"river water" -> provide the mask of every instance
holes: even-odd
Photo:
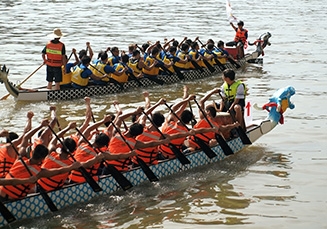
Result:
[[[235,228],[327,228],[327,155],[326,130],[327,126],[326,95],[327,50],[326,45],[327,27],[325,19],[327,6],[318,0],[283,0],[251,1],[231,0],[235,16],[244,21],[249,33],[249,40],[254,41],[261,34],[268,31],[272,34],[271,44],[265,51],[263,66],[248,65],[245,70],[236,74],[248,84],[250,94],[247,99],[262,105],[278,88],[291,85],[298,91],[292,99],[297,108],[285,112],[285,124],[278,127],[245,150],[221,162],[166,178],[155,184],[146,183],[127,192],[119,192],[114,195],[99,197],[88,203],[73,206],[57,213],[36,219],[13,224],[12,228],[216,228],[228,227]],[[1,0],[0,5],[0,64],[6,64],[10,69],[10,79],[17,84],[42,64],[41,51],[48,40],[46,36],[57,26],[68,35],[61,39],[66,45],[68,55],[73,47],[79,50],[85,48],[85,42],[90,41],[95,53],[113,46],[126,50],[129,44],[174,38],[180,40],[185,36],[193,39],[198,35],[203,42],[209,39],[229,41],[235,35],[226,18],[225,1],[174,0],[158,1],[125,0],[121,1],[80,0],[76,1],[62,0]],[[49,105],[56,105],[62,126],[73,120],[82,122],[84,114],[84,100],[28,103],[18,102],[11,97],[0,102],[0,127],[21,133],[25,124],[27,111],[32,110],[35,114],[33,125],[37,125],[43,117],[49,117]],[[124,111],[143,104],[142,89],[122,94],[92,98],[92,107],[96,118],[101,118],[104,113],[113,110],[108,101],[119,100]],[[171,103],[182,96],[182,84],[149,88],[152,102],[163,96]],[[208,90],[221,85],[221,76],[216,76],[205,80],[186,83],[192,93],[202,95]],[[25,83],[24,87],[45,86],[45,68],[42,68]],[[263,111],[253,111],[254,118],[263,118],[267,114]],[[5,88],[0,86],[0,96],[7,94]]]

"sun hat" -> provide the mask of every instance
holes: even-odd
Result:
[[[60,38],[64,36],[64,35],[59,28],[55,28],[53,31],[53,33],[49,34],[48,37],[56,38]]]

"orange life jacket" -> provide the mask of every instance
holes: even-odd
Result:
[[[30,183],[26,183],[26,184],[11,186],[12,185],[5,186],[1,186],[0,188],[1,192],[7,194],[10,199],[17,199],[25,197],[29,192],[35,185],[35,184]],[[29,178],[30,176],[29,172],[27,170],[23,164],[21,160],[16,160],[9,172],[6,176],[5,178]],[[29,159],[25,159],[24,161],[29,169],[33,176],[36,176],[41,170],[41,166],[39,165],[31,165]]]
[[[158,148],[156,145],[155,147],[151,147],[139,149],[135,150],[137,154],[145,163],[150,164],[157,164],[158,162],[157,160]],[[146,128],[145,128],[142,134],[137,136],[136,139],[138,141],[143,142],[147,142],[155,140],[159,140],[161,136],[159,132],[157,131],[150,131]],[[132,162],[138,164],[135,156],[132,159]]]
[[[75,159],[80,162],[85,162],[93,158],[99,153],[86,143],[81,143],[77,148],[74,155]],[[76,183],[82,183],[86,181],[84,177],[81,173],[80,171],[74,170],[70,172],[69,178],[70,180]],[[100,163],[96,163],[91,167],[86,169],[87,172],[93,176],[95,180],[98,180],[97,173]]]
[[[63,43],[59,42],[58,43],[48,42],[48,44],[46,46],[46,50],[47,60],[46,64],[49,66],[56,67],[61,67],[63,64],[63,55],[62,53]]]
[[[178,133],[187,132],[188,131],[186,127],[185,126],[181,126],[176,122],[172,121],[167,124],[163,126],[162,131],[165,134],[174,134]],[[165,156],[170,158],[174,158],[175,156],[172,150],[170,149],[169,144],[162,144],[158,147],[160,152]],[[172,139],[170,143],[174,145],[178,148],[181,149],[184,143],[185,137],[182,138]]]
[[[248,31],[245,29],[239,30],[241,29],[237,28],[236,33],[234,40],[236,42],[240,41],[244,44],[245,44],[247,39],[246,36],[245,36]]]
[[[42,178],[38,180],[38,183],[47,191],[49,191],[57,189],[63,186],[65,182],[68,177],[69,173],[68,172],[66,173],[61,174],[47,178]],[[65,167],[70,165],[73,163],[70,159],[66,159],[62,160],[60,157],[60,154],[54,151],[46,157],[42,164],[42,168],[47,169],[51,169]]]
[[[3,178],[5,177],[14,163],[16,159],[16,157],[13,158],[8,155],[8,152],[7,147],[3,146],[1,146],[0,149],[0,177]]]
[[[215,138],[215,133],[213,132],[209,132],[201,134],[196,134],[195,136],[203,140],[205,143],[209,144],[209,142],[210,140]],[[200,121],[195,124],[193,128],[196,129],[205,128],[209,128],[211,127],[209,123],[208,123],[206,119],[201,119]],[[194,137],[194,136],[191,136],[189,140],[199,148],[198,144],[195,142]],[[218,126],[212,119],[209,119],[209,120],[213,126],[217,125]]]
[[[120,154],[129,153],[130,151],[130,149],[119,134],[117,134],[110,140],[109,147],[109,152],[112,154]],[[115,160],[113,160],[109,161],[109,164],[111,164],[115,166],[119,171],[128,171],[128,166],[131,162],[131,161],[128,157],[127,159]],[[126,136],[125,139],[131,147],[133,149],[136,143],[136,139],[132,138],[127,138]]]

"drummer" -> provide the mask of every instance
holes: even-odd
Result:
[[[244,130],[246,130],[245,125],[245,123],[243,115],[245,105],[246,89],[245,84],[239,80],[235,80],[235,74],[234,70],[230,69],[227,69],[223,71],[222,79],[225,81],[221,87],[221,91],[222,99],[220,103],[220,106],[219,111],[227,111],[233,114],[238,122]]]

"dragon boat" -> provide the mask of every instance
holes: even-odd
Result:
[[[295,89],[291,85],[276,91],[266,104],[261,107],[256,106],[256,109],[267,110],[268,114],[265,119],[253,121],[248,124],[246,134],[252,143],[275,128],[279,123],[283,124],[284,120],[283,113],[289,108],[294,109],[294,104],[289,100],[295,93]],[[94,192],[88,183],[73,184],[65,186],[61,189],[53,191],[47,193],[56,207],[60,210],[78,203],[86,202],[100,195],[111,194],[122,189],[116,179],[110,175],[99,177],[98,185],[103,189],[99,192]],[[208,157],[206,153],[201,150],[185,154],[190,163],[184,165],[177,159],[167,159],[149,167],[159,179],[197,167],[217,162],[226,158],[224,151],[220,145],[211,148],[217,156],[212,157]],[[12,218],[4,214],[0,216],[0,227],[10,224],[15,221],[39,217],[52,212],[41,194],[37,193],[29,195],[25,198],[9,202],[1,203],[12,215]],[[122,174],[134,187],[142,183],[149,182],[143,170],[139,168],[135,168]],[[247,147],[239,137],[230,139],[227,143],[234,153],[236,153]]]
[[[156,79],[146,78],[136,79],[120,84],[115,84],[111,83],[107,85],[89,85],[88,87],[80,89],[71,88],[59,90],[50,90],[45,87],[38,88],[24,89],[20,87],[21,84],[16,85],[9,80],[8,77],[9,70],[4,65],[0,72],[0,82],[4,84],[9,94],[19,101],[40,101],[69,100],[81,98],[88,96],[97,96],[110,94],[114,94],[134,89],[138,87],[146,87],[165,84],[177,83],[183,81],[190,81],[205,78],[216,74],[223,71],[226,68],[230,68],[235,70],[246,65],[246,63],[262,63],[262,58],[258,58],[264,55],[263,49],[270,44],[269,39],[272,35],[268,32],[263,34],[254,42],[249,45],[256,45],[256,50],[247,54],[236,62],[228,62],[224,65],[215,65],[211,71],[207,68],[200,68],[202,69],[184,71],[179,74],[175,73],[168,75],[159,75]],[[234,56],[236,48],[225,48]]]

